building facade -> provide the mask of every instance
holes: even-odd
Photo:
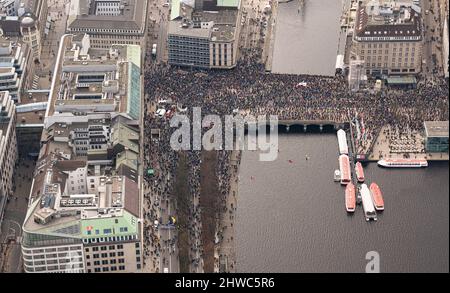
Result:
[[[0,91],[9,91],[9,94],[15,102],[20,103],[23,89],[25,85],[29,84],[30,80],[29,69],[31,65],[28,61],[30,57],[30,52],[26,44],[18,44],[0,37]]]
[[[48,7],[47,0],[22,0],[15,3],[19,3],[18,9],[14,9],[14,13],[10,15],[0,15],[0,33],[7,37],[22,37],[24,42],[26,43],[31,50],[35,60],[39,60],[42,47],[42,41],[44,38],[46,31],[45,27],[49,24],[50,20],[48,18]]]
[[[218,1],[209,3],[203,2],[196,2],[196,8],[193,8],[183,2],[177,0],[172,2],[171,18],[169,23],[168,38],[169,64],[183,66],[213,69],[228,69],[233,68],[237,65],[238,42],[240,30],[238,23],[238,19],[240,19],[240,1]],[[205,7],[209,9],[204,11],[200,9]]]
[[[108,1],[94,0],[74,0],[71,2],[67,25],[67,32],[75,34],[86,33],[90,35],[92,49],[98,49],[109,50],[110,46],[118,44],[123,45],[143,45],[143,41],[145,33],[145,27],[147,15],[147,0],[112,0]]]
[[[40,60],[41,52],[42,41],[41,36],[42,38],[40,27],[36,17],[31,13],[26,13],[21,17],[20,22],[20,30],[23,42],[26,43],[30,47],[33,60]]]
[[[353,43],[352,52],[354,59],[362,60],[365,64],[366,75],[374,76],[403,75],[415,75],[421,72],[422,60],[423,35],[421,15],[411,6],[405,6],[394,1],[374,0],[367,2],[359,1],[355,26],[355,31],[353,35]]]
[[[2,14],[8,16],[13,16],[17,14],[18,6],[19,4],[19,0],[0,0],[0,14]]]
[[[98,50],[92,50],[89,35],[64,35],[61,41],[44,124],[39,157],[34,174],[27,215],[23,225],[22,249],[25,272],[139,272],[143,266],[142,251],[142,220],[140,166],[140,132],[139,128],[141,96],[141,56],[140,47],[135,45],[116,45],[97,56]]]
[[[14,102],[7,91],[0,91],[0,224],[2,220],[5,206],[8,197],[12,195],[13,189],[13,178],[18,151],[17,152],[16,122],[16,114]]]

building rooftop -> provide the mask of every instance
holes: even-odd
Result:
[[[449,137],[449,121],[426,121],[424,122],[425,132],[427,137]]]
[[[64,38],[62,50],[59,54],[56,75],[51,94],[51,103],[48,112],[48,116],[56,112],[62,113],[69,112],[115,112],[127,114],[133,119],[139,119],[140,113],[140,107],[136,108],[136,105],[140,105],[141,93],[140,87],[141,65],[141,52],[138,45],[114,45],[109,51],[98,56],[91,55],[88,36],[84,34],[82,39],[79,35],[69,35]]]
[[[422,34],[421,21],[420,13],[413,9],[412,2],[410,6],[404,6],[404,3],[399,3],[392,1],[383,2],[374,0],[367,3],[359,5],[357,12],[357,16],[355,25],[356,37],[375,37],[382,38],[378,40],[389,40],[383,38],[408,37],[414,37],[421,38]]]
[[[38,160],[34,174],[34,183],[31,192],[31,197],[36,204],[32,207],[30,215],[35,215],[26,221],[26,227],[34,229],[38,229],[48,226],[58,226],[63,223],[79,220],[93,220],[121,214],[125,210],[135,217],[139,217],[139,195],[137,183],[125,176],[118,176],[104,170],[100,176],[87,167],[91,162],[81,159],[72,159],[60,152],[53,151]]]
[[[169,24],[168,33],[171,35],[183,36],[188,37],[202,38],[209,39],[211,35],[211,30],[207,29],[204,29],[194,28],[192,24],[188,24],[183,27],[183,22],[181,21],[170,21]]]
[[[120,9],[116,14],[112,13],[109,15],[101,14],[96,10],[99,0],[72,0],[71,7],[71,11],[72,17],[69,17],[68,29],[73,31],[80,30],[87,30],[92,29],[96,30],[100,29],[107,30],[100,33],[105,34],[111,33],[114,34],[127,34],[132,33],[129,31],[138,31],[142,33],[145,26],[146,14],[147,0],[119,0],[120,4]]]
[[[196,11],[192,9],[181,9],[184,7],[190,7],[182,3],[180,9],[172,11],[171,19],[174,19],[169,22],[169,27],[168,31],[169,35],[173,35],[208,39],[212,41],[230,41],[234,40],[238,14],[238,10],[234,9],[220,9],[216,11]],[[173,7],[180,7],[180,2],[172,2]]]

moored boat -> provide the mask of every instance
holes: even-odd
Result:
[[[340,155],[339,158],[339,164],[341,176],[341,184],[345,185],[351,182],[351,173],[349,157],[346,155]]]
[[[356,203],[356,191],[355,186],[351,183],[350,183],[346,186],[345,193],[345,204],[347,212],[353,212],[355,211]]]
[[[355,165],[355,171],[357,178],[358,182],[360,182],[361,183],[365,181],[365,177],[362,165],[360,162],[357,162]]]
[[[379,186],[375,183],[372,183],[370,186],[370,190],[372,198],[372,200],[376,210],[379,211],[385,210],[384,209],[384,202],[381,190]]]
[[[362,184],[361,187],[360,191],[364,213],[364,214],[366,221],[374,220],[375,221],[377,220],[377,216],[375,208],[372,201],[370,191],[366,184]]]
[[[341,129],[337,131],[338,143],[339,148],[339,152],[342,156],[342,154],[348,155],[348,147],[346,133],[344,130]]]
[[[390,168],[413,168],[428,167],[428,161],[424,159],[382,159],[377,162],[379,166]]]

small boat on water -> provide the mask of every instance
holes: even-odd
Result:
[[[358,182],[363,183],[365,181],[365,177],[362,165],[360,162],[357,162],[355,165],[355,171],[357,178]]]
[[[340,155],[339,158],[339,163],[341,176],[341,180],[340,180],[342,185],[346,185],[351,182],[351,169],[349,159],[350,158],[346,155]]]
[[[385,210],[384,209],[384,202],[381,190],[379,186],[375,183],[372,183],[370,186],[370,190],[372,198],[372,200],[376,210],[379,211]]]
[[[345,193],[345,203],[347,212],[353,212],[355,211],[356,203],[356,190],[354,185],[352,184],[354,183],[350,183],[346,186]]]
[[[362,200],[362,204],[366,221],[368,221],[372,220],[377,221],[377,216],[375,208],[372,200],[370,191],[366,184],[362,184],[360,190],[360,192]]]
[[[335,182],[339,182],[341,179],[341,174],[339,170],[335,170],[334,173],[334,180]]]
[[[341,129],[337,131],[338,143],[339,148],[339,152],[342,156],[342,154],[348,155],[348,147],[346,133],[344,130]]]
[[[382,159],[384,160],[380,160],[376,163],[380,166],[390,168],[415,168],[428,167],[428,161],[424,159]]]

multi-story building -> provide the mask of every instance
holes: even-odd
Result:
[[[28,44],[29,49],[30,48],[35,59],[39,60],[42,45],[42,41],[44,38],[46,25],[51,21],[48,18],[48,9],[47,0],[21,0],[16,11],[14,8],[14,14],[0,16],[0,33],[7,37],[23,37],[23,41]]]
[[[67,35],[62,38],[62,46],[67,46],[58,58],[60,62],[57,67],[58,78],[53,80],[51,88],[51,102],[47,112],[47,117],[57,113],[71,115],[75,113],[95,113],[99,112],[120,113],[130,119],[139,121],[141,113],[141,51],[138,45],[114,45],[109,47],[109,51],[101,51],[100,55],[91,54],[91,46],[90,36],[85,34]]]
[[[19,0],[0,0],[0,14],[2,14],[8,16],[13,16],[17,14],[18,6],[19,4]]]
[[[113,45],[109,51],[94,55],[99,50],[91,50],[89,35],[66,35],[62,38],[45,118],[40,152],[30,194],[28,211],[23,226],[22,250],[25,272],[139,272],[143,264],[142,244],[141,197],[139,130],[141,95],[141,53],[138,45]]]
[[[34,60],[39,60],[41,53],[41,33],[37,19],[32,13],[26,13],[21,17],[20,24],[20,30],[23,42],[26,43],[30,47],[33,59]]]
[[[423,33],[420,9],[416,6],[411,4],[389,0],[372,0],[370,1],[359,1],[353,37],[353,46],[352,51],[353,59],[363,60],[365,63],[366,74],[374,76],[401,75],[414,75],[421,72],[422,58]]]
[[[26,14],[31,14],[34,16],[37,23],[37,27],[39,31],[40,37],[39,37],[42,41],[44,38],[46,25],[49,24],[50,21],[48,17],[48,0],[21,0],[18,11],[18,16],[22,18]]]
[[[206,68],[216,68],[229,69],[235,67],[237,63],[238,43],[240,27],[238,23],[240,12],[240,1],[236,0],[226,0],[216,1],[196,2],[197,9],[191,7],[187,4],[179,0],[173,0],[168,32],[168,41],[169,63],[173,65]]]
[[[0,225],[2,221],[5,205],[8,197],[12,194],[13,188],[13,177],[17,155],[17,142],[15,125],[16,127],[16,114],[14,102],[7,91],[0,91]]]
[[[28,73],[31,62],[28,62],[30,52],[26,44],[20,44],[7,40],[0,36],[0,91],[9,91],[11,98],[16,102],[20,103],[21,101],[22,90],[24,86],[29,80],[30,75]]]
[[[135,272],[140,270],[142,265],[142,249],[139,193],[137,183],[124,176],[105,175],[101,176],[96,175],[95,167],[88,166],[84,160],[68,160],[61,156],[54,153],[38,161],[33,188],[34,195],[40,194],[39,198],[33,201],[29,208],[23,227],[22,249],[25,272]]]
[[[67,25],[67,32],[76,34],[81,33],[86,33],[90,35],[91,39],[91,47],[94,49],[101,49],[108,50],[112,45],[119,44],[142,45],[145,33],[145,26],[147,15],[147,0],[72,0],[71,2]]]

